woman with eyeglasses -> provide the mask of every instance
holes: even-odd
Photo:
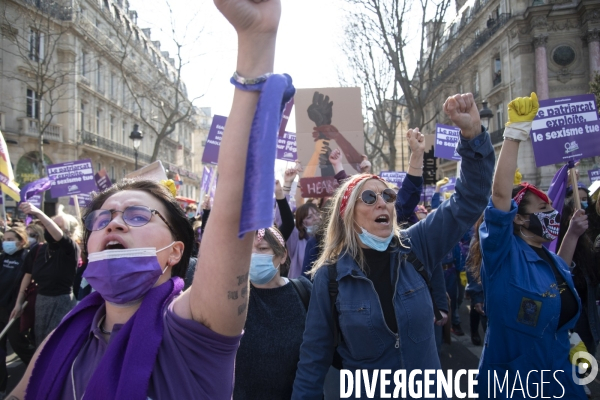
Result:
[[[79,259],[79,249],[76,242],[80,236],[79,224],[75,217],[62,213],[50,218],[33,204],[23,201],[18,208],[25,214],[31,215],[38,219],[44,228],[43,236],[45,243],[39,247],[33,248],[34,252],[24,261],[24,274],[21,284],[21,289],[12,316],[20,316],[23,311],[23,304],[25,300],[25,291],[33,279],[37,283],[34,329],[37,348],[39,347],[44,339],[56,328],[63,318],[77,304],[73,291],[73,286]]]
[[[413,252],[430,277],[433,268],[472,225],[482,212],[489,194],[494,163],[494,151],[488,134],[480,124],[479,114],[472,94],[462,94],[448,98],[444,105],[445,112],[462,131],[457,150],[462,157],[461,173],[453,197],[424,219],[405,230],[399,230],[396,220],[394,204],[396,195],[386,182],[374,175],[361,174],[350,178],[339,188],[334,197],[322,253],[312,269],[314,276],[313,287],[292,399],[321,399],[324,379],[332,361],[338,337],[337,349],[344,369],[363,370],[372,379],[375,370],[406,370],[407,377],[413,370],[440,370],[440,364],[434,337],[434,305],[425,280],[406,256]],[[406,134],[411,148],[419,148],[411,153],[408,174],[421,177],[425,143],[422,133],[412,129]],[[353,390],[352,396],[359,398],[368,397],[362,378],[359,392]],[[417,375],[414,389],[423,384],[423,375]],[[332,307],[330,287],[338,290]],[[381,394],[379,377],[373,393]]]
[[[85,216],[84,246],[89,262],[84,276],[96,291],[82,300],[42,345],[18,386],[11,395],[19,399],[197,399],[224,400],[232,397],[234,362],[246,316],[248,300],[248,275],[255,232],[251,231],[239,238],[243,202],[240,193],[246,178],[246,159],[250,147],[264,144],[249,141],[253,118],[264,118],[265,114],[257,113],[264,99],[251,83],[264,78],[291,91],[288,79],[281,76],[270,77],[273,67],[276,35],[281,9],[280,1],[215,0],[216,6],[238,32],[238,55],[233,102],[220,147],[219,180],[209,223],[204,233],[193,285],[182,294],[183,280],[193,246],[194,233],[187,217],[168,188],[163,184],[146,180],[120,182],[94,197]],[[266,115],[279,112],[279,104],[272,106],[267,103]],[[275,140],[279,120],[269,120]],[[280,96],[265,85],[269,101]]]

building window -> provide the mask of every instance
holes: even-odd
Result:
[[[122,171],[122,178],[125,178],[126,174],[127,176],[127,172],[126,168],[123,168]]]
[[[493,82],[493,86],[495,86],[501,83],[502,82],[501,69],[501,61],[500,56],[496,56],[494,60],[494,67]]]
[[[116,92],[117,88],[116,77],[114,73],[111,73],[110,90],[110,95],[112,100],[116,99]]]
[[[97,88],[99,91],[103,90],[102,71],[102,65],[99,61],[97,64],[97,71],[96,78]]]
[[[30,60],[37,62],[43,60],[44,56],[44,37],[43,33],[42,33],[37,30],[30,28],[29,39],[29,56]]]
[[[82,101],[81,106],[81,115],[80,126],[80,130],[83,131],[85,130],[85,105]]]
[[[100,135],[101,133],[101,110],[99,109],[97,109],[96,114],[96,134]]]
[[[84,50],[82,53],[81,62],[81,75],[85,77],[87,77],[87,70],[86,66],[87,60],[87,54]]]
[[[121,143],[123,144],[125,143],[126,133],[127,128],[125,127],[127,126],[126,122],[122,122],[122,132]]]
[[[41,96],[32,89],[27,89],[27,117],[30,118],[40,120],[40,100]]]
[[[503,114],[503,104],[501,103],[497,105],[496,117],[497,123],[497,128],[498,130],[502,129],[503,125],[504,125]]]
[[[115,129],[115,118],[116,117],[112,116],[110,118],[110,138],[113,142],[114,141]]]
[[[101,164],[99,161],[97,164],[97,171],[100,171],[102,168]]]
[[[116,181],[115,180],[115,170],[114,166],[111,165],[110,172],[110,177],[112,182]]]
[[[473,91],[474,97],[478,97],[478,96],[480,92],[480,84],[479,73],[477,72],[475,72],[473,86]]]

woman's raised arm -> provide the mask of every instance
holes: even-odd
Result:
[[[248,294],[248,275],[254,232],[249,232],[240,240],[238,234],[240,227],[242,200],[240,189],[244,187],[246,161],[251,127],[259,97],[259,92],[250,92],[236,89],[230,114],[224,131],[219,160],[219,180],[211,213],[211,224],[207,226],[201,245],[200,256],[192,287],[175,301],[175,310],[177,314],[200,322],[215,332],[231,336],[240,334],[245,322]],[[273,71],[275,44],[281,9],[280,0],[259,1],[255,0],[215,0],[216,6],[233,26],[238,34],[237,74],[246,79],[256,78]],[[263,200],[271,202],[270,198]]]

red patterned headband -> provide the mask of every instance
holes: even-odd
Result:
[[[355,187],[361,182],[367,179],[375,179],[379,180],[384,183],[386,183],[386,181],[376,175],[366,174],[355,176],[348,186],[345,191],[341,201],[340,212],[341,218],[344,218],[344,214],[347,206],[348,201]]]
[[[536,187],[524,181],[521,185],[522,189],[516,194],[514,199],[518,206],[528,190],[530,191],[542,200],[550,204],[550,201],[547,195]]]
[[[279,232],[275,229],[271,227],[268,228],[271,234],[274,235],[281,245],[285,247],[285,241]],[[265,235],[265,229],[259,229],[257,232],[257,239],[259,243],[264,237]]]

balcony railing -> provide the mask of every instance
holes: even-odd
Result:
[[[31,118],[26,117],[24,118],[19,118],[20,126],[20,133],[25,135],[32,136],[40,136],[40,128],[39,121]],[[62,140],[61,131],[61,125],[49,123],[44,130],[44,138],[49,140],[60,141]]]
[[[504,140],[503,138],[504,128],[500,128],[502,129],[499,129],[490,133],[490,138],[493,145],[494,145],[503,141]]]
[[[24,0],[25,3],[31,6],[38,8],[42,12],[49,15],[54,18],[64,21],[68,21],[72,19],[73,12],[73,8],[70,6],[60,4],[60,2],[49,0]]]
[[[81,134],[81,143],[93,146],[114,153],[134,159],[135,157],[134,148],[126,146],[90,132],[84,131]],[[145,163],[150,164],[151,156],[144,153],[138,152],[138,160]]]
[[[504,13],[499,16],[497,20],[492,20],[488,27],[467,46],[463,50],[463,52],[454,59],[449,64],[445,69],[441,71],[439,75],[433,79],[432,86],[432,90],[434,90],[459,68],[467,64],[468,59],[474,55],[487,41],[491,39],[494,35],[502,26],[506,25],[511,18],[511,13]]]

